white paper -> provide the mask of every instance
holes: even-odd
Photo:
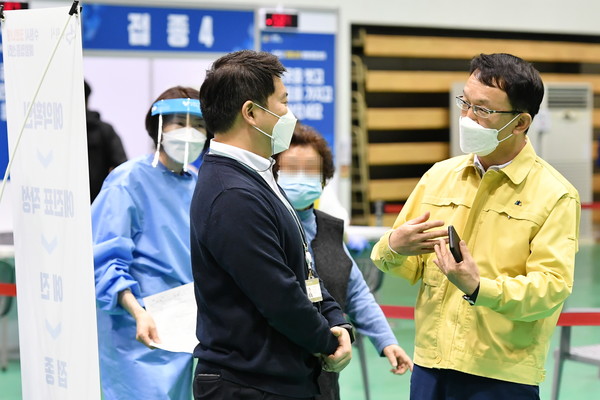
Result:
[[[198,343],[196,336],[196,326],[197,308],[194,293],[194,287],[193,282],[187,284],[152,295],[144,298],[145,308],[153,318],[157,327],[157,330],[161,343],[153,343],[153,346],[171,352],[179,352],[192,353],[195,347]]]

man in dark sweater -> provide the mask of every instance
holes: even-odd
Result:
[[[321,368],[339,373],[351,359],[351,327],[344,318],[339,306],[315,277],[303,230],[291,206],[276,183],[271,168],[273,164],[272,155],[288,148],[296,120],[287,108],[287,92],[280,78],[285,70],[277,58],[269,53],[244,50],[221,57],[212,65],[200,90],[200,103],[208,130],[214,133],[209,152],[204,158],[191,206],[191,255],[198,309],[197,336],[200,343],[193,353],[199,359],[194,382],[194,399],[266,399],[273,400],[312,399],[318,393],[317,378]]]

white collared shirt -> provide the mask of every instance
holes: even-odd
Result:
[[[303,229],[300,221],[292,205],[285,197],[277,184],[272,171],[272,166],[276,163],[273,158],[266,159],[256,154],[238,147],[211,140],[209,148],[209,154],[227,157],[235,160],[247,168],[257,172],[265,181],[286,207],[294,219],[303,239],[304,248],[308,249]]]
[[[279,189],[272,171],[272,167],[276,161],[272,158],[267,159],[249,151],[237,147],[213,140],[210,140],[209,154],[212,154],[227,157],[237,161],[246,167],[258,173],[266,182],[274,192],[289,209],[289,204]]]
[[[474,164],[477,168],[480,174],[480,177],[484,175],[486,171],[480,161],[477,155],[474,155]],[[495,170],[497,171],[507,166],[511,163],[512,163],[512,160],[502,165],[496,165],[490,166],[489,165],[488,170]]]

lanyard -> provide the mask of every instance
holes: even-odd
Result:
[[[304,252],[305,256],[304,256],[307,269],[308,279],[312,279],[315,278],[313,267],[313,260],[312,256],[309,251],[308,247],[308,243],[305,234],[304,230],[296,212],[284,195],[280,196],[276,193],[274,193],[282,202],[286,208],[291,214],[298,229],[302,239]],[[261,171],[257,170],[247,164],[236,158],[234,158],[226,154],[222,154],[225,156],[230,157],[249,170],[259,175],[260,178],[266,181],[263,176],[261,176],[259,172],[264,172],[267,170]],[[269,188],[274,192],[274,188],[273,188],[268,184]],[[220,155],[217,151],[215,154]],[[277,185],[277,190],[280,190],[278,186]],[[271,165],[268,169],[271,168],[272,164]]]
[[[289,202],[286,200],[284,203],[286,207],[291,214],[301,235],[305,254],[305,260],[307,268],[308,274],[308,279],[312,279],[316,277],[313,272],[313,260],[309,250],[307,241],[304,230],[299,219],[297,214]]]

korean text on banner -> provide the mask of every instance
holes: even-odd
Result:
[[[21,140],[12,160],[11,179],[13,202],[16,276],[18,295],[19,335],[23,399],[100,399],[99,378],[89,194],[80,15],[71,15],[69,6],[59,8],[6,11],[2,27],[4,53],[9,150],[13,150],[19,134],[22,130]]]

